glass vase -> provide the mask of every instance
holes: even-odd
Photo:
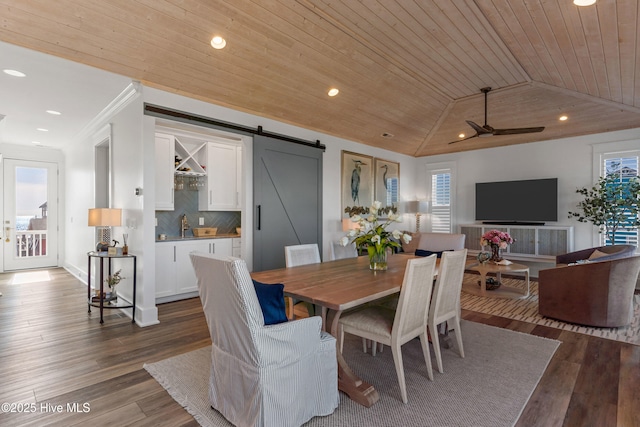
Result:
[[[491,245],[491,256],[490,261],[494,262],[498,262],[502,261],[501,250],[499,245]]]
[[[386,250],[379,253],[374,252],[374,253],[369,254],[369,265],[371,270],[378,271],[387,270],[387,254]]]

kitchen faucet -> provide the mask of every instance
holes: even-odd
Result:
[[[184,238],[185,236],[185,230],[189,229],[190,227],[187,220],[186,214],[183,214],[181,221],[181,237]]]

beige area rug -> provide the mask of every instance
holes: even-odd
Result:
[[[538,312],[538,285],[537,281],[530,281],[530,297],[517,300],[500,298],[481,297],[462,292],[461,297],[461,307],[468,310],[546,326],[633,344],[640,345],[640,295],[634,295],[634,315],[631,323],[628,327],[612,328],[602,328],[583,326],[559,321],[541,316]],[[519,288],[524,291],[525,281],[515,278],[507,278],[503,276],[502,281],[507,286]],[[479,279],[478,275],[466,273],[464,280],[465,285],[469,283],[476,286]]]
[[[413,340],[403,346],[403,355],[409,403],[402,404],[391,352],[389,348],[373,357],[370,353],[363,353],[360,339],[349,335],[345,337],[344,355],[351,368],[380,392],[380,400],[370,408],[364,408],[340,392],[340,405],[332,415],[325,417],[315,417],[304,425],[310,427],[322,426],[341,427],[368,426],[477,426],[514,426],[560,342],[530,335],[467,321],[463,321],[462,327],[466,358],[460,358],[454,349],[443,350],[443,364],[445,372],[441,374],[434,370],[434,381],[428,381],[419,340]],[[209,347],[143,366],[202,426],[227,426],[231,425],[216,411],[211,409],[208,400],[208,380],[211,361]]]

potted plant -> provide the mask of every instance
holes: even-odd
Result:
[[[400,221],[400,217],[394,212],[382,207],[381,202],[375,201],[371,207],[356,211],[354,211],[359,213],[351,213],[351,220],[359,225],[359,228],[349,230],[348,234],[339,241],[344,246],[354,242],[359,251],[366,248],[369,258],[371,270],[387,270],[387,250],[400,247],[399,238],[407,243],[411,241],[411,236],[398,230],[388,231],[386,229],[391,223]],[[387,220],[380,221],[379,215],[388,213]],[[361,213],[366,216],[358,214]]]
[[[114,299],[117,297],[116,290],[116,285],[124,278],[119,274],[121,274],[121,270],[117,271],[111,275],[109,275],[105,281],[108,285],[111,291],[111,298]]]
[[[600,178],[592,188],[577,188],[576,192],[584,196],[584,199],[577,204],[578,212],[569,212],[569,218],[575,218],[580,222],[589,222],[598,227],[600,233],[604,232],[609,242],[614,245],[618,229],[631,230],[637,229],[640,225],[640,178],[636,176],[623,181],[617,174],[609,174]]]

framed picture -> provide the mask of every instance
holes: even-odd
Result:
[[[399,185],[400,167],[399,163],[376,158],[374,161],[374,185],[375,195],[374,200],[381,202],[383,207],[388,206],[393,206],[398,207],[399,201]]]
[[[373,202],[374,189],[373,182],[373,171],[374,161],[373,157],[347,151],[343,150],[341,164],[341,188],[342,214],[346,207],[360,206],[369,207]]]

